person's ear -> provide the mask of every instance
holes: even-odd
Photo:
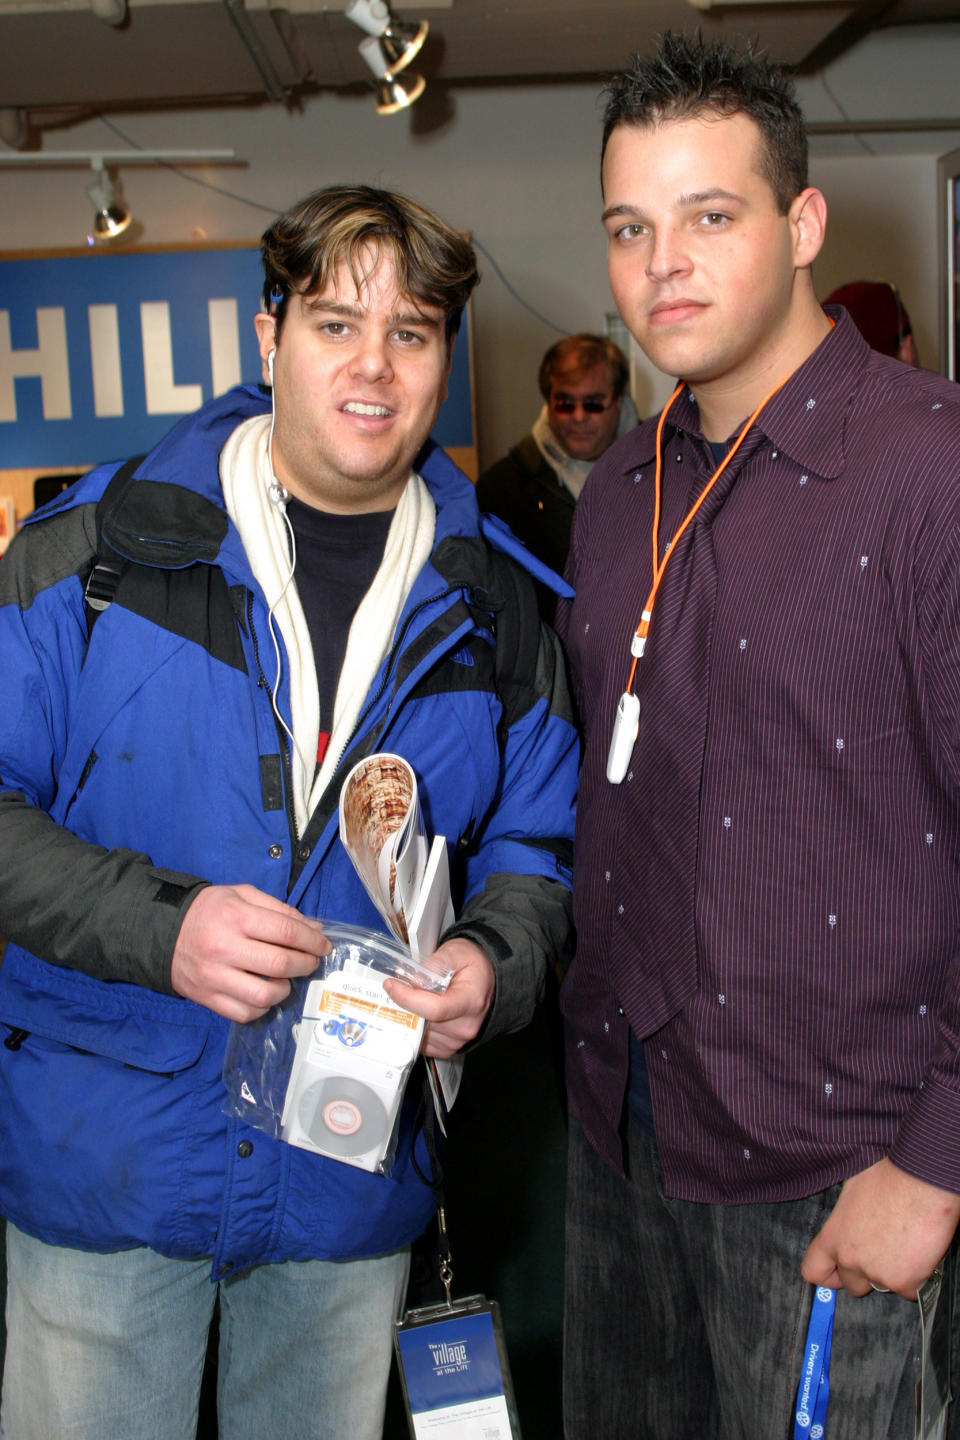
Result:
[[[917,348],[913,333],[905,335],[898,349],[897,358],[908,365],[919,367],[919,358]]]
[[[258,312],[254,318],[254,322],[262,365],[262,382],[272,386],[273,381],[271,357],[276,349],[276,317],[265,312]]]
[[[821,191],[814,187],[807,187],[796,196],[790,206],[788,213],[794,251],[795,264],[797,268],[809,268],[819,253],[825,238],[827,215],[826,201]]]

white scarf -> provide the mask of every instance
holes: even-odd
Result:
[[[239,534],[254,576],[260,584],[283,639],[290,666],[291,726],[293,738],[293,799],[298,832],[302,834],[309,817],[329,781],[352,732],[376,672],[389,649],[407,595],[433,549],[436,515],[435,504],[423,479],[413,471],[397,504],[379,570],[353,618],[337,689],[330,739],[320,771],[315,774],[320,722],[317,679],[309,631],[296,587],[290,575],[290,537],[281,508],[269,498],[268,487],[275,481],[268,451],[271,416],[257,416],[239,425],[226,442],[220,457],[220,478],[227,510]]]

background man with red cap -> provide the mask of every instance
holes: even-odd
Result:
[[[841,304],[848,312],[860,332],[873,349],[914,366],[919,366],[918,354],[909,317],[896,286],[890,281],[855,281],[837,288],[827,298],[826,304]]]

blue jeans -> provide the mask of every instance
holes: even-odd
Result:
[[[403,1302],[409,1263],[408,1251],[347,1262],[294,1262],[258,1267],[214,1286],[208,1261],[173,1261],[145,1248],[103,1255],[46,1245],[7,1225],[7,1343],[0,1434],[10,1440],[195,1440],[201,1377],[218,1287],[221,1301],[218,1401],[220,1436],[234,1440],[380,1440],[392,1349],[393,1323]]]
[[[592,1149],[575,1120],[571,1119],[566,1247],[567,1263],[564,1353],[565,1440],[789,1440],[813,1289],[799,1275],[803,1253],[835,1203],[840,1187],[798,1201],[722,1206],[672,1200],[664,1197],[655,1142],[632,1122],[628,1134],[628,1178],[620,1175]],[[860,1300],[841,1290],[837,1298],[826,1431],[829,1440],[909,1440],[913,1436],[919,1307],[892,1294],[872,1293]],[[950,1304],[946,1281],[940,1305]]]

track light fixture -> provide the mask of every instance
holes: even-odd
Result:
[[[114,26],[121,26],[127,18],[127,0],[89,0],[91,10],[96,17],[105,23]]]
[[[425,85],[423,77],[414,73],[398,76],[391,75],[380,49],[379,42],[375,37],[369,36],[359,43],[359,50],[377,78],[377,113],[383,115],[393,114],[412,105],[423,92]]]
[[[30,131],[27,113],[23,108],[15,107],[0,108],[0,140],[17,151],[25,149],[30,137]]]
[[[93,183],[87,188],[87,192],[93,202],[95,213],[92,231],[88,237],[88,243],[115,239],[129,228],[132,218],[129,208],[117,202],[114,183],[106,171],[102,157],[96,156],[90,161],[94,177]]]
[[[395,20],[385,0],[349,0],[345,12],[347,18],[367,32],[366,38],[359,43],[359,50],[377,79],[377,111],[381,114],[391,114],[409,106],[423,93],[425,82],[420,75],[411,75],[401,80],[396,78],[411,62],[420,50],[428,33],[429,25],[426,20],[416,24]]]
[[[132,217],[129,208],[118,200],[114,183],[106,167],[151,165],[162,164],[176,171],[180,166],[207,163],[247,163],[235,160],[234,150],[163,150],[129,149],[114,151],[43,151],[16,153],[0,150],[0,166],[15,165],[39,168],[48,166],[89,166],[93,172],[93,182],[86,188],[95,210],[93,227],[86,237],[89,245],[116,238],[130,228]]]

